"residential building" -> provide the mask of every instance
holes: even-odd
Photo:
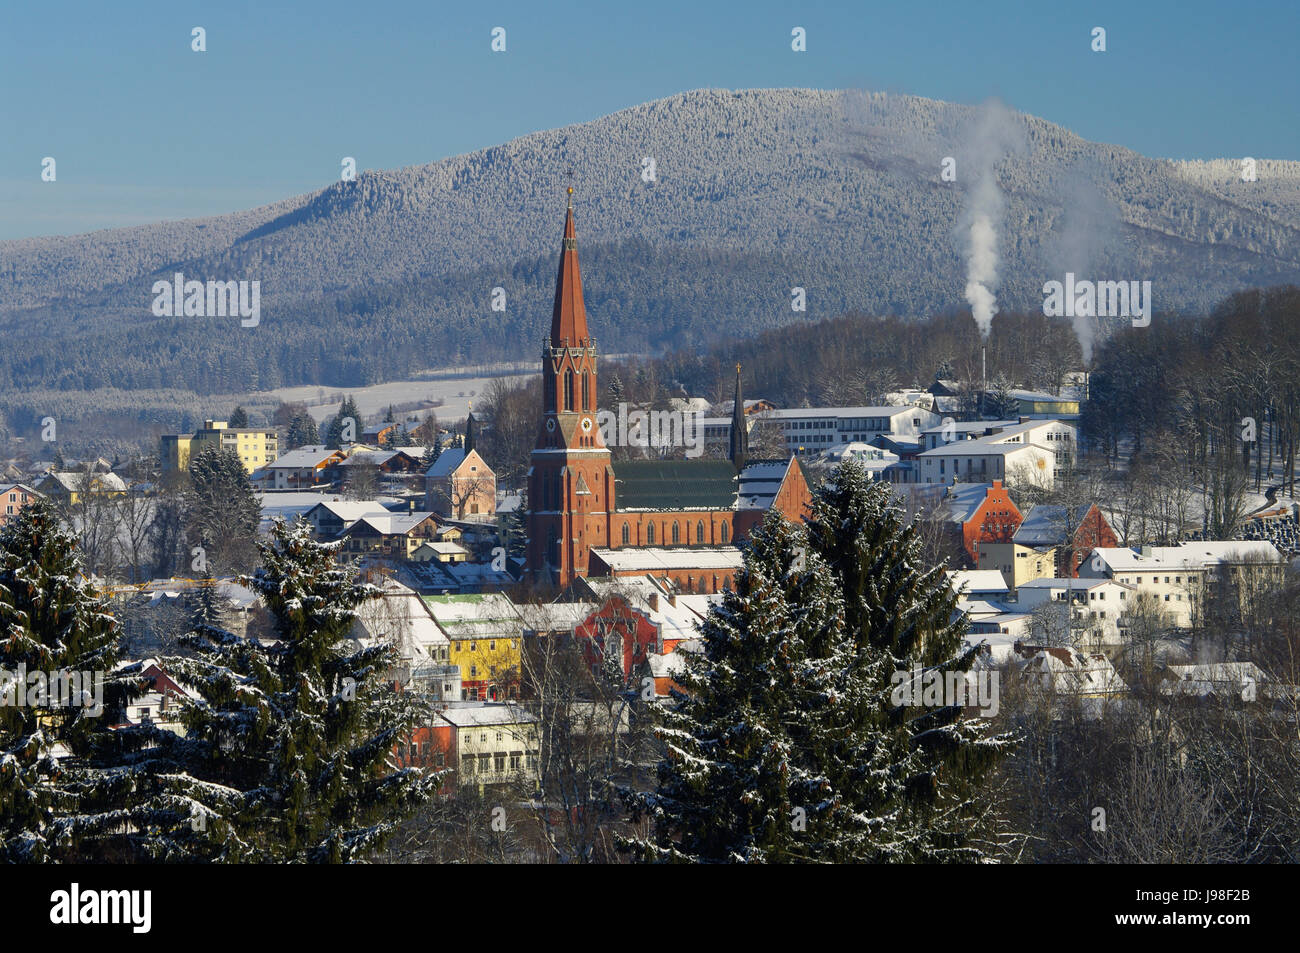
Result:
[[[1055,577],[1058,558],[1057,549],[1051,546],[1036,547],[1013,542],[981,542],[978,546],[977,568],[981,570],[996,570],[1001,574],[1008,588],[1013,591],[1025,583],[1035,579]]]
[[[1012,538],[1012,542],[1039,550],[1055,548],[1058,561],[1054,575],[1061,577],[1077,577],[1081,566],[1096,548],[1118,546],[1118,538],[1101,509],[1095,504],[1084,504],[1072,507],[1041,504],[1029,508]]]
[[[452,748],[456,757],[456,780],[459,786],[473,785],[481,789],[499,785],[534,786],[540,775],[540,737],[537,718],[516,704],[481,703],[472,705],[449,707],[437,713],[439,719],[452,727],[455,736]]]
[[[1072,463],[1075,455],[1075,427],[1058,420],[1029,421],[1003,428],[989,435],[940,443],[920,453],[917,479],[922,483],[984,482],[995,479],[1003,480],[1007,486],[1026,485],[1049,490]],[[936,442],[932,432],[926,439]]]
[[[1069,648],[1045,647],[1022,645],[1015,650],[1023,660],[1019,674],[1023,681],[1052,695],[1086,698],[1112,697],[1127,694],[1128,688],[1105,655],[1100,653],[1089,653]]]
[[[961,548],[972,566],[978,566],[980,546],[987,543],[1009,543],[1024,519],[1000,479],[996,479],[989,483],[963,483],[950,486],[935,511],[935,518],[950,527],[951,534],[960,539]]]
[[[477,522],[493,522],[495,518],[497,493],[495,474],[475,448],[474,418],[471,413],[468,419],[464,447],[444,449],[427,471],[425,477],[426,500],[425,505],[429,510],[454,519]]]
[[[422,597],[436,624],[449,641],[448,663],[459,667],[462,686],[462,698],[466,700],[501,700],[517,697],[521,666],[521,642],[524,625],[521,615],[509,598],[501,593],[486,594],[434,595]]]
[[[25,484],[19,483],[0,483],[0,528],[15,517],[22,508],[38,499],[44,498],[44,494]]]
[[[1083,644],[1096,650],[1105,645],[1121,643],[1121,618],[1138,591],[1135,587],[1106,579],[1038,578],[1021,585],[1007,600],[1019,612],[1030,614],[1045,604],[1058,605],[1062,610],[1069,604],[1072,616],[1071,631],[1076,633]],[[1065,634],[1065,617],[1059,619],[1060,634]]]
[[[230,428],[227,421],[206,420],[203,427],[190,434],[163,435],[160,439],[160,459],[163,473],[187,469],[192,458],[204,448],[209,447],[233,451],[237,454],[246,471],[250,473],[276,460],[278,455],[279,438],[276,430],[255,428]]]
[[[127,492],[127,486],[120,477],[112,473],[59,472],[51,471],[35,483],[35,488],[54,502],[64,505],[76,505],[81,501],[88,488],[91,494],[113,497],[119,497]]]
[[[353,559],[366,556],[392,561],[411,560],[415,552],[423,543],[437,540],[440,527],[439,516],[428,512],[364,515],[352,523],[338,537],[343,543],[342,554]]]
[[[346,459],[346,453],[339,449],[330,449],[323,445],[305,445],[289,452],[260,468],[267,488],[279,491],[290,490],[307,490],[327,486],[330,482],[328,475],[329,469]]]

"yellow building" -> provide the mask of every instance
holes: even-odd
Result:
[[[232,429],[226,421],[206,420],[203,427],[192,434],[180,434],[162,435],[160,441],[160,461],[163,472],[186,470],[192,457],[207,447],[230,450],[238,455],[246,471],[251,472],[276,460],[278,456],[278,433],[273,429]]]
[[[521,667],[522,620],[512,602],[502,593],[428,596],[423,597],[435,621],[450,643],[448,663],[459,667],[464,700],[501,700],[518,697],[518,684]]]
[[[978,559],[977,568],[981,570],[995,570],[1001,573],[1008,588],[1014,590],[1026,583],[1038,578],[1056,578],[1056,547],[1032,547],[1012,542],[1001,543],[979,542],[978,547]]]

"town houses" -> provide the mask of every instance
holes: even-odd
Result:
[[[537,786],[554,732],[554,698],[563,693],[567,725],[616,737],[636,735],[658,708],[679,704],[690,656],[703,650],[701,628],[742,574],[753,530],[772,514],[796,524],[804,520],[817,486],[848,463],[886,487],[951,587],[967,647],[984,673],[995,667],[1032,690],[1091,701],[1129,697],[1122,666],[1138,637],[1163,645],[1162,693],[1169,698],[1218,697],[1245,662],[1203,659],[1198,648],[1246,619],[1258,599],[1282,585],[1300,548],[1297,509],[1276,501],[1240,519],[1241,539],[1211,539],[1188,521],[1163,545],[1130,536],[1115,501],[1077,478],[1089,450],[1080,424],[1081,386],[1055,394],[1004,385],[996,403],[977,384],[937,373],[932,384],[896,387],[863,405],[783,407],[761,394],[745,396],[742,364],[725,364],[720,403],[683,392],[663,406],[631,407],[598,378],[597,316],[587,312],[579,263],[577,219],[571,192],[564,213],[548,332],[541,347],[540,380],[513,456],[502,452],[492,403],[482,401],[459,418],[363,414],[340,429],[304,423],[251,426],[244,412],[160,437],[155,471],[117,470],[109,461],[10,460],[0,490],[0,526],[42,497],[52,500],[88,540],[96,508],[156,505],[208,449],[225,453],[255,502],[263,537],[280,521],[302,521],[338,562],[371,587],[347,636],[360,649],[389,645],[397,658],[385,679],[429,703],[429,718],[393,746],[396,764],[444,771],[449,792]],[[160,660],[200,598],[212,604],[230,631],[251,639],[270,638],[264,602],[231,572],[212,579],[196,557],[192,573],[116,580],[111,564],[92,572],[123,613],[135,661],[122,663],[134,686],[119,714],[122,725],[147,723],[180,734],[193,691]]]

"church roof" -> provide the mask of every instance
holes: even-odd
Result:
[[[791,464],[788,460],[756,460],[747,464],[739,473],[739,508],[765,510],[770,508],[785,479],[786,475]]]
[[[613,464],[616,486],[615,497],[617,510],[650,510],[661,511],[735,508],[737,493],[736,472],[729,460],[651,460],[621,461]]]
[[[561,256],[557,275],[551,331],[551,342],[553,347],[584,347],[589,339],[578,258],[571,196],[565,222]]]

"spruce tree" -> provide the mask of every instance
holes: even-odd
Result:
[[[611,375],[607,389],[610,405],[609,409],[617,413],[618,406],[626,400],[623,384],[618,374]]]
[[[233,429],[245,429],[249,427],[249,420],[247,412],[242,406],[237,406],[231,414],[228,423],[229,427]]]
[[[327,446],[332,449],[338,449],[343,443],[354,442],[359,438],[363,425],[361,413],[353,397],[349,394],[343,402],[338,413],[331,423],[328,433]],[[350,441],[346,421],[352,421]]]
[[[317,426],[313,418],[307,413],[301,413],[291,418],[286,437],[287,446],[290,450],[309,445],[315,445],[321,442]]]
[[[842,618],[842,609],[828,573],[814,561],[797,572],[801,549],[798,532],[774,513],[754,534],[736,583],[702,625],[703,652],[684,654],[685,672],[675,677],[685,691],[676,709],[667,709],[659,735],[668,753],[659,766],[656,792],[628,796],[635,817],[650,816],[655,827],[652,839],[624,843],[639,859],[663,862],[777,862],[801,859],[809,846],[800,839],[795,808],[806,806],[810,778],[802,766],[787,721],[809,702],[805,677],[818,665],[811,655],[814,646],[828,644]]]
[[[0,708],[0,861],[8,863],[67,859],[73,840],[72,826],[80,810],[80,788],[103,781],[68,756],[83,753],[95,733],[103,730],[103,711],[116,704],[120,688],[113,676],[121,634],[103,599],[92,591],[84,577],[74,538],[62,525],[51,503],[43,499],[25,507],[0,532],[0,663],[4,668],[4,701]],[[48,697],[33,696],[29,682],[15,682],[22,665],[28,674],[92,673],[91,686],[77,685],[91,697],[74,699],[51,683]],[[95,699],[94,672],[101,676],[103,695]],[[17,692],[24,693],[23,704],[18,704]]]
[[[843,598],[847,633],[857,651],[885,653],[891,672],[911,671],[917,664],[927,673],[968,672],[975,659],[975,651],[962,649],[967,621],[958,610],[958,597],[944,577],[944,566],[926,566],[923,543],[914,523],[906,523],[889,484],[873,480],[859,462],[847,461],[815,493],[806,526],[809,548],[831,568]],[[986,721],[967,717],[960,706],[888,706],[890,724],[906,732],[914,758],[901,804],[904,824],[911,825],[906,849],[886,860],[977,860],[999,834],[987,801],[977,793],[980,783],[1015,740],[1008,735],[988,736]]]
[[[983,726],[955,707],[908,708],[894,704],[894,675],[916,663],[935,670],[965,670],[972,656],[961,652],[962,623],[954,621],[955,598],[940,570],[922,567],[919,539],[890,503],[888,485],[871,483],[861,466],[849,463],[816,493],[807,526],[791,526],[775,511],[753,532],[737,583],[702,625],[703,653],[684,656],[683,695],[659,732],[667,748],[655,792],[628,794],[634,816],[654,819],[654,836],[622,844],[642,860],[725,862],[888,862],[977,860],[986,857],[997,835],[974,789],[1011,739],[986,737]]]
[[[191,486],[185,497],[186,523],[191,547],[202,546],[204,559],[193,569],[203,575],[245,571],[252,568],[256,553],[255,542],[261,518],[261,509],[242,463],[235,451],[207,447],[191,460],[189,470]]]
[[[246,582],[261,596],[273,620],[274,640],[270,645],[207,627],[193,635],[198,658],[166,660],[167,668],[200,696],[184,710],[185,738],[143,726],[121,733],[124,743],[105,755],[135,766],[136,784],[129,812],[132,832],[104,835],[135,857],[157,860],[279,863],[298,862],[333,863],[363,861],[437,790],[437,778],[417,768],[398,769],[393,752],[429,714],[412,693],[396,691],[389,677],[397,655],[390,644],[359,649],[349,636],[357,605],[378,592],[356,581],[353,570],[336,564],[336,544],[317,543],[302,520],[290,526],[280,521],[261,548],[263,566]]]
[[[227,615],[217,578],[209,577],[202,580],[193,595],[192,602],[193,607],[190,618],[190,625],[194,631],[199,632],[209,628],[224,631]]]

